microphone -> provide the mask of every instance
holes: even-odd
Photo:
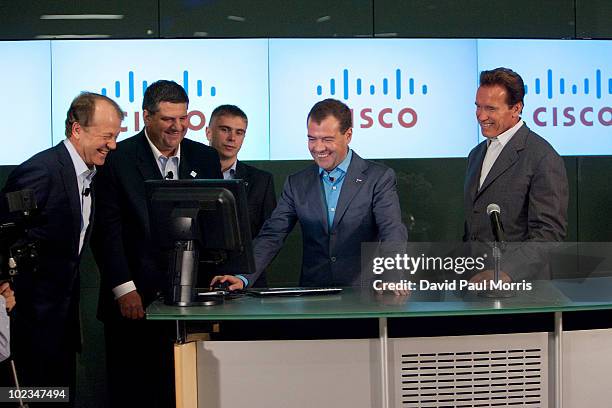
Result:
[[[82,193],[83,196],[88,197],[90,194],[91,189],[88,187],[84,189]]]
[[[504,242],[504,231],[503,226],[501,221],[500,212],[501,211],[499,205],[492,203],[487,206],[487,214],[490,218],[491,226],[494,238],[496,242]]]
[[[331,181],[333,183],[335,180],[335,178],[331,176],[329,176],[330,183]]]
[[[164,178],[167,180],[173,180],[174,176],[172,171],[168,171],[167,175]]]

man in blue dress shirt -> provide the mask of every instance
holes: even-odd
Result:
[[[254,241],[255,272],[247,275],[228,275],[217,277],[213,282],[229,282],[232,290],[251,286],[256,279],[282,248],[286,238],[298,221],[301,225],[303,248],[302,266],[299,285],[304,286],[359,286],[361,282],[361,242],[407,242],[407,231],[401,220],[401,212],[396,187],[396,178],[393,170],[381,164],[362,159],[349,146],[352,136],[352,115],[348,106],[336,99],[326,99],[315,104],[307,116],[308,147],[314,160],[312,165],[299,172],[288,177],[277,206]]]

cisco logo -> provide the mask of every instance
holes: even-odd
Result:
[[[133,71],[128,71],[127,85],[122,88],[121,81],[117,80],[112,88],[113,94],[109,96],[109,89],[105,87],[101,88],[100,93],[107,96],[112,97],[125,107],[125,97],[130,104],[134,103],[135,99],[136,88],[142,91],[139,95],[141,101],[148,86],[148,82],[143,80],[136,83],[135,77]],[[189,72],[185,70],[182,76],[182,85],[192,102],[195,95],[197,98],[214,98],[217,94],[217,89],[215,86],[206,84],[203,80],[199,79],[195,81],[195,91],[190,92]],[[121,132],[125,132],[129,131],[138,132],[141,130],[141,113],[140,106],[136,106],[134,110],[124,112],[126,116],[125,124],[133,123],[133,128],[131,131],[128,125],[121,128]],[[194,131],[200,131],[206,124],[206,117],[200,110],[190,110],[188,114],[189,130]]]
[[[541,127],[556,126],[570,127],[579,124],[589,127],[596,126],[612,126],[612,106],[605,106],[605,102],[597,103],[603,100],[610,101],[612,93],[612,77],[602,78],[602,73],[600,69],[596,69],[592,78],[587,77],[574,82],[561,78],[555,78],[552,69],[547,69],[545,81],[536,77],[531,84],[525,86],[525,92],[543,96],[552,101],[553,97],[558,101],[568,101],[559,106],[539,106],[533,110],[533,123]],[[577,105],[572,100],[576,96],[592,98],[595,103],[591,106]]]
[[[347,101],[352,98],[357,98],[363,96],[384,96],[401,103],[404,98],[428,95],[429,90],[427,84],[418,84],[414,78],[404,76],[402,70],[398,68],[391,77],[387,77],[374,81],[367,81],[362,78],[352,76],[349,69],[343,69],[340,78],[331,78],[324,84],[319,84],[315,86],[316,95],[334,97]],[[404,128],[411,128],[417,125],[418,115],[414,108],[400,105],[400,107],[386,107],[374,110],[370,107],[362,107],[358,109],[358,118],[355,120],[355,110],[352,109],[355,128],[358,124],[360,128],[371,128],[376,125],[385,128],[392,128],[396,126]]]

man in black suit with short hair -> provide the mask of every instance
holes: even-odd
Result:
[[[167,284],[165,259],[161,259],[152,244],[145,188],[145,180],[221,178],[219,159],[215,150],[203,144],[184,138],[188,129],[188,97],[184,89],[173,81],[160,80],[148,86],[143,99],[143,114],[145,129],[136,135],[119,143],[117,151],[112,154],[99,174],[96,219],[99,224],[92,238],[92,248],[101,273],[101,288],[98,314],[105,326],[109,388],[112,407],[129,406],[166,407],[174,405],[173,350],[173,326],[168,322],[144,321],[146,306],[159,296]]]
[[[219,154],[224,179],[243,179],[247,195],[251,233],[253,238],[258,234],[263,224],[270,216],[276,205],[276,198],[272,174],[244,163],[237,158],[246,134],[248,123],[248,119],[245,113],[238,107],[234,105],[221,105],[214,109],[210,116],[209,125],[206,129],[206,135],[210,145],[216,149]],[[267,287],[267,280],[264,272],[254,284],[255,287]]]
[[[79,264],[90,233],[94,211],[93,194],[90,184],[99,166],[103,165],[110,151],[116,149],[116,141],[124,114],[118,105],[106,96],[85,92],[76,97],[70,105],[65,123],[65,140],[53,147],[37,154],[13,170],[2,192],[32,189],[40,212],[36,225],[28,229],[28,239],[37,242],[38,269],[20,268],[15,280],[16,305],[12,336],[12,350],[19,376],[20,385],[44,387],[53,386],[70,387],[70,400],[74,401],[76,378],[76,353],[81,347],[79,308]]]

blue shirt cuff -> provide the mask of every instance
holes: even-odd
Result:
[[[242,280],[244,284],[244,285],[245,290],[248,286],[248,282],[249,283],[248,279],[242,275],[234,275],[237,277]]]

